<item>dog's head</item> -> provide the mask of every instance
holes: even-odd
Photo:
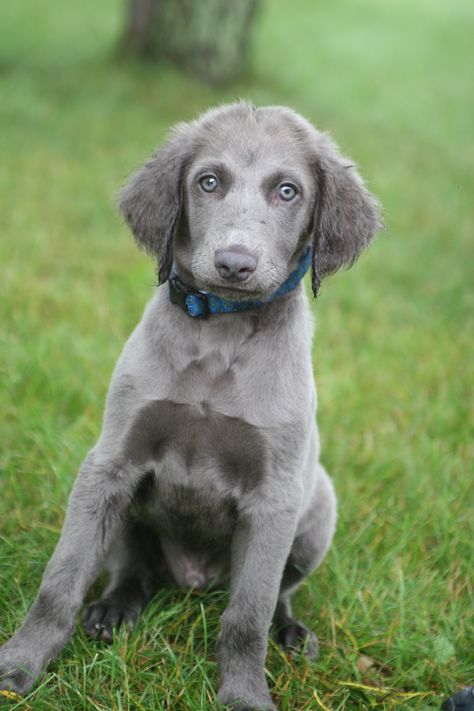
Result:
[[[174,259],[184,280],[196,287],[229,298],[262,298],[271,294],[291,274],[309,241],[313,244],[312,286],[316,296],[322,278],[342,267],[351,265],[381,226],[377,201],[365,188],[352,163],[342,157],[333,142],[292,110],[279,106],[256,108],[247,103],[237,103],[212,110],[195,121],[176,125],[169,139],[131,179],[122,192],[119,205],[139,245],[158,258],[160,283],[167,280]]]

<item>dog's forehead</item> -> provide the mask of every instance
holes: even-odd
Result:
[[[225,121],[220,121],[217,116],[211,121],[205,123],[199,131],[197,159],[218,160],[241,167],[257,169],[261,166],[267,171],[274,169],[278,170],[288,164],[305,167],[309,157],[308,137],[296,125],[277,117],[255,119],[253,115],[248,116],[236,115],[229,118]]]

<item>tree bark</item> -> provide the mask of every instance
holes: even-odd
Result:
[[[250,34],[259,0],[127,0],[128,5],[126,26],[122,43],[123,53],[141,58],[169,60],[189,72],[211,83],[222,83],[235,78],[244,70],[248,54]]]
[[[125,54],[134,55],[138,57],[148,57],[153,56],[154,50],[154,34],[153,27],[159,7],[160,0],[128,0],[127,9],[127,16],[125,30],[122,40],[122,49]]]

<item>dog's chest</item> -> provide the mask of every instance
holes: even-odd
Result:
[[[166,360],[171,360],[173,367],[165,383],[161,380],[166,399],[179,403],[206,407],[224,414],[248,420],[247,412],[252,409],[252,398],[245,388],[247,371],[255,368],[255,357],[249,344],[252,340],[254,328],[251,320],[240,320],[240,326],[232,319],[228,322],[206,324],[207,328],[196,337],[180,342],[173,351],[171,357],[168,349]],[[178,332],[177,338],[182,337],[182,333]]]
[[[152,400],[139,410],[129,431],[125,445],[125,457],[144,471],[146,485],[138,493],[137,500],[142,516],[164,533],[181,539],[184,544],[199,547],[218,541],[223,542],[230,537],[236,516],[236,503],[242,494],[259,485],[265,474],[265,446],[259,429],[239,418],[224,415],[211,409],[208,405],[183,404],[165,400]]]

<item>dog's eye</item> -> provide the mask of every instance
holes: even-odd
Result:
[[[199,179],[199,183],[201,187],[205,192],[210,193],[214,192],[217,188],[219,184],[218,180],[216,176],[212,174],[208,174],[203,176]]]
[[[277,190],[278,196],[283,200],[288,202],[292,200],[296,197],[297,193],[297,189],[293,184],[289,183],[282,183]]]

